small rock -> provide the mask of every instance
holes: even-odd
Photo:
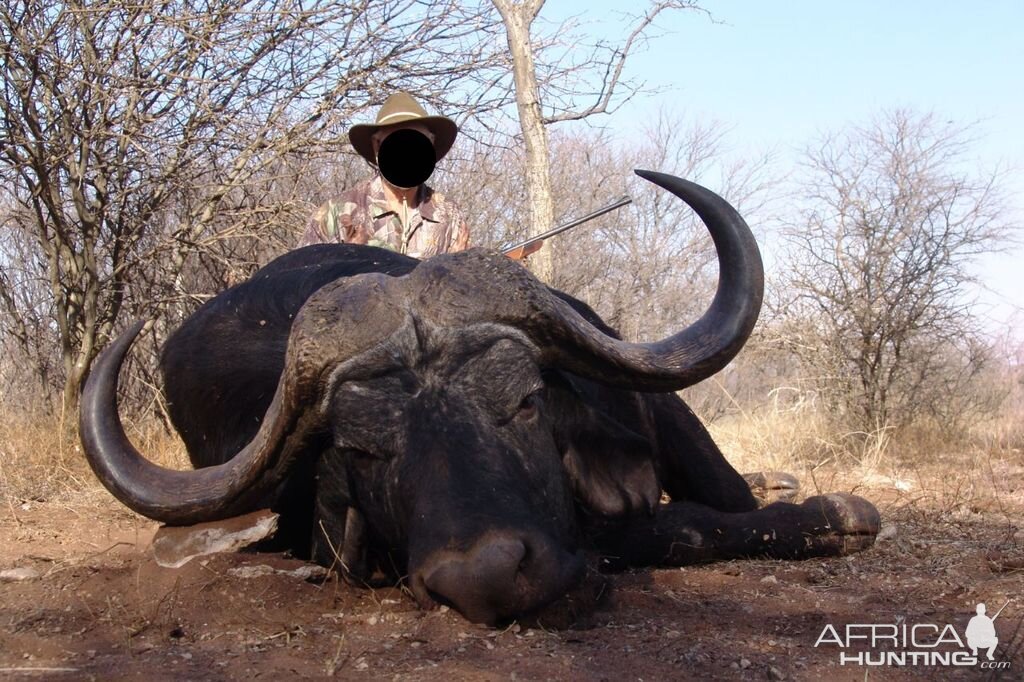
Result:
[[[883,524],[879,532],[876,537],[876,542],[884,542],[894,540],[897,536],[897,526],[894,524]]]
[[[230,568],[225,572],[230,576],[243,579],[251,579],[275,574],[302,580],[309,580],[315,578],[321,578],[327,576],[327,570],[322,566],[310,564],[290,570],[282,569],[276,569],[266,564],[254,564]]]
[[[768,675],[769,679],[777,681],[785,680],[785,674],[773,665],[769,667]]]
[[[29,580],[33,580],[40,577],[39,572],[34,569],[27,567],[21,567],[0,571],[0,582],[12,582]]]
[[[1014,572],[1024,570],[1024,552],[1018,551],[1014,552],[1010,551],[991,550],[986,553],[985,558],[991,571],[998,573],[1009,572]]]
[[[272,567],[264,564],[258,564],[254,565],[247,565],[235,567],[227,569],[226,573],[233,577],[243,579],[252,579],[273,574],[276,570]]]
[[[739,664],[741,669],[745,669],[749,668],[752,664],[749,660],[745,658],[741,658]]]
[[[778,579],[773,575],[769,575],[762,578],[760,582],[764,584],[778,584]]]

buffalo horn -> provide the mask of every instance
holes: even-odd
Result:
[[[119,371],[126,355],[144,325],[139,321],[112,343],[97,359],[82,394],[80,409],[81,440],[89,463],[101,482],[125,505],[144,516],[172,525],[184,525],[226,518],[250,511],[281,478],[310,431],[310,411],[304,411],[298,398],[299,382],[291,378],[296,374],[286,370],[256,437],[235,457],[223,464],[187,471],[164,468],[145,459],[128,440],[118,413],[117,388]]]
[[[604,334],[585,320],[555,295],[541,317],[551,317],[538,325],[530,325],[534,330],[541,329],[553,364],[606,383],[636,390],[660,391],[681,389],[699,382],[720,370],[738,353],[748,338],[758,317],[763,297],[763,266],[756,242],[746,222],[730,204],[713,192],[694,183],[667,174],[637,170],[639,176],[673,193],[694,209],[709,230],[716,248],[719,267],[719,281],[713,301],[700,319],[676,334],[654,343],[628,343]]]

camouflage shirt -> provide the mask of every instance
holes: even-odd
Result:
[[[344,242],[378,246],[419,258],[425,258],[442,253],[464,250],[469,247],[469,233],[465,221],[457,207],[425,185],[419,188],[419,201],[417,207],[405,206],[396,212],[389,207],[382,179],[375,176],[320,206],[311,217],[299,245]]]

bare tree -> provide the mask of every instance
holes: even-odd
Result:
[[[621,194],[629,194],[635,201],[631,209],[615,212],[582,235],[572,235],[574,249],[561,252],[554,284],[560,288],[585,294],[628,339],[644,341],[665,337],[684,320],[698,315],[710,300],[717,277],[715,253],[707,230],[689,207],[667,193],[632,174],[635,168],[662,169],[683,177],[695,179],[724,196],[758,227],[756,218],[773,180],[768,173],[766,156],[754,156],[734,161],[727,153],[727,128],[718,122],[692,122],[663,113],[618,143],[597,139],[584,154],[581,149],[568,158],[560,145],[556,165],[560,186],[566,186],[593,207]],[[601,241],[602,246],[596,252],[577,240],[587,237]],[[570,203],[570,197],[563,195],[559,199]],[[586,171],[586,179],[575,177]]]
[[[281,160],[329,150],[355,109],[380,101],[385,90],[410,86],[435,105],[447,97],[473,101],[477,110],[501,104],[505,94],[494,95],[487,67],[498,62],[493,13],[455,0],[337,0],[238,2],[234,0],[109,0],[99,3],[76,0],[29,0],[0,6],[0,57],[5,73],[0,100],[0,173],[11,209],[4,218],[6,227],[32,237],[0,244],[17,248],[0,253],[0,297],[6,310],[4,329],[25,343],[51,343],[60,350],[64,404],[73,406],[97,349],[113,332],[126,304],[150,314],[169,293],[147,287],[157,280],[175,283],[171,294],[181,294],[186,261],[198,251],[269,215],[254,186],[274,175]],[[25,301],[18,287],[40,279],[46,284],[46,300]],[[287,221],[287,203],[273,214]],[[39,328],[42,311],[54,324]]]
[[[552,197],[551,162],[547,126],[561,121],[578,120],[609,111],[636,92],[639,86],[622,78],[626,59],[645,42],[646,34],[659,14],[670,9],[695,8],[695,4],[688,0],[660,0],[649,5],[645,14],[633,19],[634,23],[623,42],[613,46],[603,43],[587,47],[580,39],[570,22],[556,26],[553,33],[558,39],[542,38],[533,34],[532,29],[545,0],[492,0],[504,23],[513,72],[518,119],[526,151],[525,166],[529,235],[538,235],[553,226],[554,204]],[[550,282],[554,276],[555,246],[551,243],[531,258],[531,267],[542,280]],[[550,61],[538,63],[538,52],[548,56]]]
[[[902,425],[929,413],[947,423],[964,403],[969,382],[981,368],[986,354],[964,285],[973,280],[968,266],[976,255],[999,248],[1010,230],[998,172],[975,173],[966,168],[971,145],[970,128],[943,123],[933,116],[898,110],[881,115],[870,124],[827,137],[806,153],[806,179],[798,190],[809,200],[798,222],[787,231],[792,263],[794,299],[789,303],[788,316],[802,321],[802,335],[791,344],[816,371],[820,386],[854,428],[867,432]]]

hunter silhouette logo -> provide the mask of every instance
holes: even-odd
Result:
[[[839,647],[839,665],[888,666],[937,666],[980,667],[986,669],[1008,669],[1012,664],[1008,661],[995,661],[995,652],[999,642],[994,623],[1011,600],[1009,600],[991,617],[986,615],[987,609],[984,603],[977,604],[974,615],[969,621],[962,637],[954,626],[929,623],[910,624],[900,618],[896,623],[874,624],[848,624],[838,629],[830,624],[823,629],[814,646],[835,645]],[[979,657],[979,651],[984,652],[985,658]]]
[[[998,638],[995,631],[994,622],[1009,601],[1008,601],[990,618],[986,616],[986,607],[985,603],[979,603],[976,608],[977,615],[970,620],[965,632],[968,645],[971,649],[974,656],[978,655],[978,649],[987,649],[987,657],[989,661],[994,660],[994,651],[998,643]]]

